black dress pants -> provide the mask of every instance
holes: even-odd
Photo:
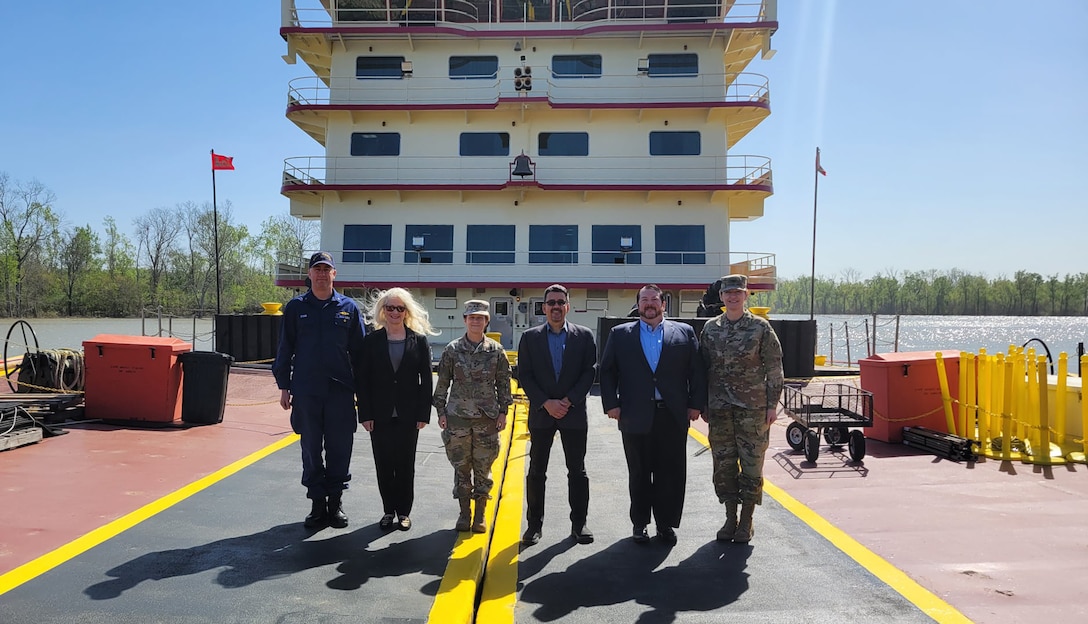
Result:
[[[417,421],[397,416],[388,421],[375,422],[371,437],[377,482],[385,514],[410,515],[414,499],[414,487],[415,459],[418,436]]]
[[[542,526],[545,507],[545,491],[546,475],[556,431],[559,433],[566,462],[571,524],[575,527],[580,527],[585,524],[588,512],[589,496],[589,484],[585,466],[585,459],[588,429],[560,429],[556,427],[530,428],[530,462],[526,482],[527,518],[529,527]]]
[[[655,411],[651,432],[644,434],[622,433],[622,439],[629,473],[630,517],[633,526],[648,526],[652,514],[657,526],[679,527],[685,498],[687,457],[686,458],[687,434],[686,418],[683,425],[663,407],[658,407]]]

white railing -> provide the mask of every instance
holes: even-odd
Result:
[[[634,67],[628,75],[607,75],[592,79],[553,77],[546,68],[539,75],[532,91],[525,95],[546,96],[552,104],[559,105],[667,103],[709,105],[716,103],[744,103],[766,107],[769,101],[769,82],[766,76],[754,73],[718,74],[661,78],[638,75]],[[514,89],[513,67],[499,69],[499,75],[510,77],[478,80],[452,79],[447,76],[418,76],[396,80],[361,80],[353,76],[331,78],[328,83],[315,76],[302,77],[291,80],[288,86],[288,106],[387,105],[443,105],[496,104],[502,98],[516,98],[521,94]]]
[[[392,26],[445,23],[454,24],[564,24],[583,25],[602,22],[719,22],[740,24],[777,21],[777,0],[654,0],[281,0],[281,20],[284,27],[318,28],[387,25]]]
[[[567,157],[534,157],[534,181],[541,186],[584,186],[623,185],[635,188],[670,188],[680,186],[701,186],[772,185],[770,158],[746,154],[723,156],[681,156],[629,157],[607,156]],[[446,157],[368,156],[342,157],[306,156],[286,158],[283,177],[284,186],[306,185],[315,191],[326,185],[360,185],[378,188],[408,185],[417,187],[498,186],[511,182],[510,164],[519,148],[511,147],[511,156]]]
[[[649,283],[706,285],[731,272],[738,263],[758,261],[761,266],[774,266],[774,254],[759,252],[719,252],[634,250],[630,251],[614,250],[497,251],[491,250],[469,251],[459,248],[454,250],[425,249],[419,252],[412,249],[378,250],[330,250],[337,264],[337,280],[379,283],[463,283],[468,280],[483,287],[521,282],[587,282],[638,285]],[[306,278],[305,260],[311,252],[307,252],[302,259],[286,254],[277,264],[277,280],[302,280]],[[688,264],[655,264],[659,253],[673,260],[679,255],[686,256]],[[487,256],[508,258],[512,262],[487,262],[477,260]],[[539,262],[550,257],[561,256],[571,262]],[[595,257],[606,262],[593,262]]]

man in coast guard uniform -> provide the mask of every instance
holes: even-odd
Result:
[[[349,467],[358,415],[353,371],[359,364],[364,332],[360,313],[353,300],[335,291],[333,287],[336,272],[332,256],[325,251],[311,255],[308,272],[311,289],[288,302],[284,309],[282,329],[273,371],[277,385],[281,389],[280,406],[291,411],[290,420],[293,431],[299,435],[303,466],[302,481],[312,502],[311,513],[305,518],[305,526],[312,529],[326,523],[335,528],[347,527],[348,519],[342,508],[342,493],[351,477]]]

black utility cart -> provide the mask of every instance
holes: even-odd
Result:
[[[831,448],[840,448],[843,444],[847,445],[850,458],[855,461],[861,461],[865,455],[866,441],[863,432],[856,430],[850,431],[851,427],[870,427],[873,423],[873,402],[871,393],[850,385],[838,383],[828,383],[803,386],[785,386],[783,400],[785,411],[794,420],[787,428],[786,436],[788,444],[795,450],[803,451],[808,461],[815,462],[818,457],[821,436]]]

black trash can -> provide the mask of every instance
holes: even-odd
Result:
[[[222,422],[224,414],[229,370],[235,358],[225,353],[192,351],[180,354],[178,358],[182,366],[182,397],[181,418],[183,422],[193,424],[217,424]]]

